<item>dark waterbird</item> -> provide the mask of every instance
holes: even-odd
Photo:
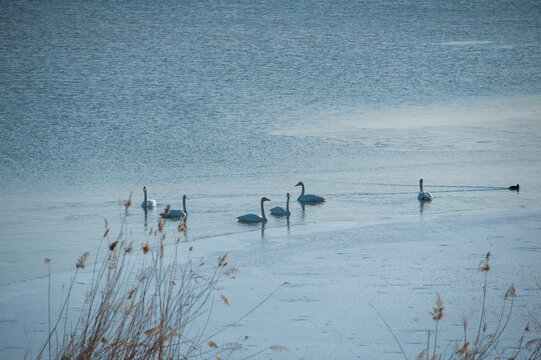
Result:
[[[520,189],[520,187],[518,183],[517,185],[514,185],[507,188],[510,190],[515,191],[519,191]]]

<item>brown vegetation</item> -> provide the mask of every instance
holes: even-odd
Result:
[[[463,342],[454,344],[454,351],[446,356],[441,354],[436,354],[437,345],[438,323],[443,318],[444,312],[444,306],[439,294],[437,295],[436,306],[431,314],[436,323],[432,357],[429,358],[430,350],[430,331],[428,337],[428,343],[427,348],[416,358],[419,360],[434,360],[446,358],[452,360],[472,360],[495,359],[516,359],[520,354],[523,359],[533,360],[541,358],[541,338],[533,338],[525,343],[526,333],[530,331],[529,324],[526,324],[523,332],[519,338],[516,346],[512,349],[507,348],[500,343],[503,335],[507,327],[512,316],[513,306],[516,289],[513,283],[507,290],[503,298],[504,302],[496,325],[493,331],[488,332],[489,326],[485,320],[487,293],[488,274],[490,270],[490,258],[491,254],[489,251],[479,265],[478,270],[484,274],[483,294],[480,315],[479,323],[475,337],[469,340],[467,335],[468,323],[467,318],[463,318],[464,337]]]
[[[208,335],[206,329],[211,313],[210,300],[214,298],[213,292],[218,281],[224,273],[229,276],[237,270],[228,267],[227,255],[220,256],[214,269],[202,269],[204,262],[194,265],[190,256],[193,246],[183,255],[177,242],[171,255],[164,260],[165,221],[160,219],[156,231],[150,231],[146,242],[139,253],[133,253],[133,242],[128,243],[126,219],[131,202],[131,194],[129,199],[122,203],[125,209],[120,235],[108,244],[106,253],[97,257],[85,303],[76,322],[67,319],[75,313],[70,307],[70,300],[78,274],[85,269],[90,252],[85,252],[78,260],[75,267],[75,274],[69,284],[56,322],[52,324],[49,318],[49,334],[36,359],[41,359],[48,349],[50,359],[186,359],[196,357],[222,358],[230,356],[232,352],[243,348],[242,341],[220,345],[211,339],[221,331]],[[105,221],[106,230],[104,237],[107,242],[109,234],[109,222]],[[220,297],[225,304],[231,305],[223,293]],[[50,266],[50,260],[46,259],[46,264]]]

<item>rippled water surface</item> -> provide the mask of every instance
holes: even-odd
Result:
[[[0,208],[0,286],[8,288],[44,276],[43,257],[54,258],[54,272],[67,272],[81,252],[96,250],[101,240],[104,217],[117,226],[122,212],[117,202],[133,192],[134,205],[128,220],[138,242],[157,220],[159,213],[168,203],[180,208],[182,194],[190,195],[187,239],[226,250],[230,236],[246,236],[263,241],[267,235],[288,237],[317,225],[323,230],[336,229],[337,244],[349,243],[343,224],[387,224],[398,220],[480,214],[486,212],[540,214],[541,190],[541,4],[537,1],[381,1],[320,1],[284,2],[204,1],[118,2],[3,2],[0,11],[0,172],[4,205]],[[303,208],[294,200],[290,220],[271,218],[264,228],[236,223],[235,216],[259,211],[259,199],[265,195],[272,200],[267,208],[284,204],[287,191],[296,199],[300,190],[293,185],[302,180],[309,191],[326,196],[326,204]],[[139,207],[144,184],[158,203],[157,209],[146,213]],[[432,203],[420,204],[416,198],[419,177],[436,197]],[[527,230],[510,220],[506,227],[519,236]],[[506,190],[509,185],[521,183],[521,193]],[[539,241],[528,247],[539,254]],[[410,231],[402,241],[413,241]],[[453,235],[453,225],[445,234]]]

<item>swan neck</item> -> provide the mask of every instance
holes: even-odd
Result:
[[[144,202],[146,206],[147,203],[147,199],[148,201],[147,195],[147,191],[145,188],[144,193]]]
[[[187,214],[186,205],[186,198],[184,195],[183,200],[183,210],[185,214]]]
[[[305,188],[304,184],[301,184],[302,189],[300,197],[301,195],[301,197],[304,196],[305,192]]]
[[[423,184],[424,183],[420,182],[420,192],[423,192]]]
[[[287,197],[286,206],[286,212],[289,213],[289,203],[290,199],[291,198]]]
[[[264,210],[264,201],[262,198],[261,203],[261,215],[263,219],[267,219],[266,218]]]

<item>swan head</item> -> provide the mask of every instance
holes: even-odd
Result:
[[[186,195],[183,195],[183,200],[186,200],[190,198]]]
[[[304,186],[303,182],[301,181],[302,182],[298,182],[295,186]]]
[[[286,196],[286,198],[290,198],[290,193],[287,193]]]
[[[265,197],[262,197],[261,201],[263,202],[268,201],[269,201],[271,200]]]
[[[147,191],[147,187],[145,185],[143,188],[144,193],[145,192]]]
[[[424,183],[424,179],[421,178],[419,181],[420,184],[422,185]]]

